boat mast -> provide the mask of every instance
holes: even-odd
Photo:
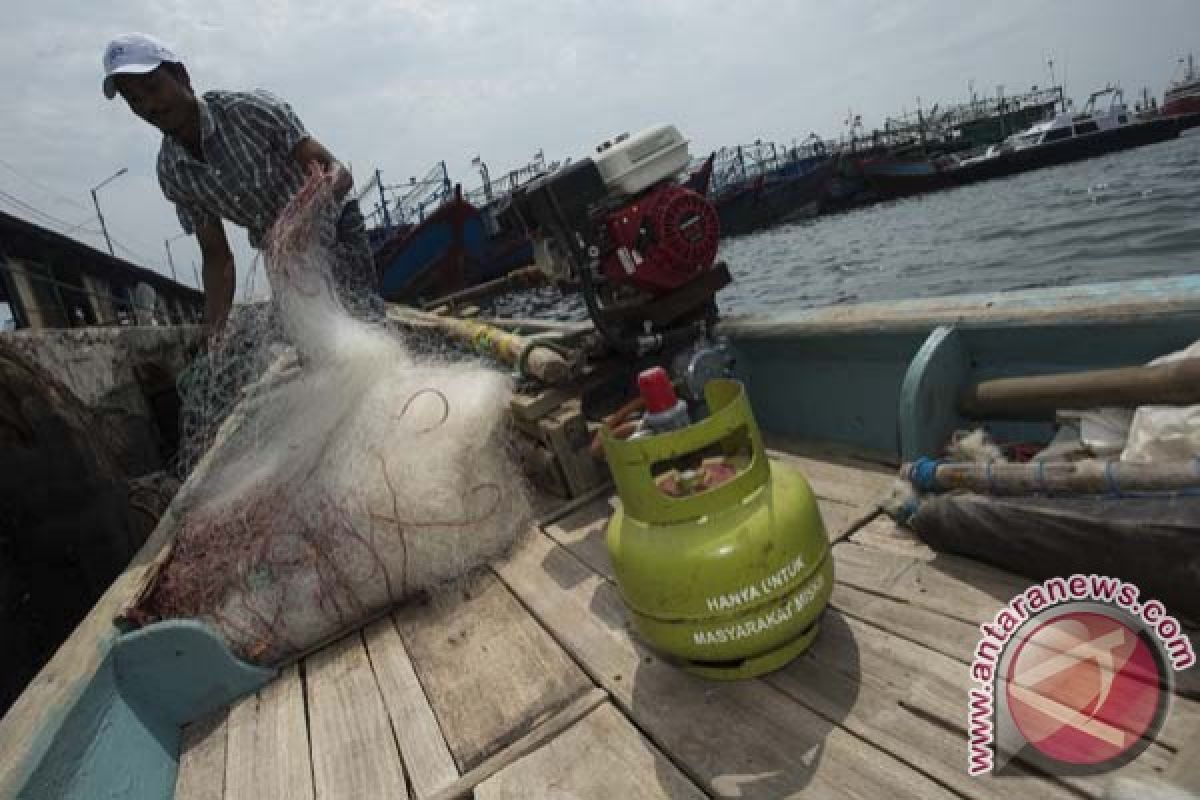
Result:
[[[375,172],[376,185],[380,196],[380,203],[384,225],[385,233],[390,233],[392,226],[387,201],[381,176],[381,171],[377,168]]]
[[[1007,138],[1008,133],[1007,130],[1006,111],[1003,92],[1003,85],[997,85],[997,109],[999,112],[999,117],[1001,129],[1001,139]]]

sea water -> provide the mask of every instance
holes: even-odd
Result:
[[[717,295],[722,313],[741,313],[1112,281],[1200,272],[1200,132],[1199,128],[1169,142],[969,186],[823,216],[723,241],[720,254],[734,274],[734,283]],[[496,309],[503,315],[583,318],[583,302],[548,289],[509,298]]]

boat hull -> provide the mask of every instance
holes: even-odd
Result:
[[[376,251],[375,260],[383,296],[386,301],[408,303],[440,297],[502,276],[533,261],[532,243],[525,236],[509,235],[489,238],[481,212],[457,194],[418,225],[401,230]]]
[[[686,677],[630,639],[610,577],[586,572],[609,500],[601,496],[591,508],[569,508],[527,539],[531,549],[496,567],[504,582],[460,595],[478,611],[448,613],[438,604],[403,612],[412,660],[392,623],[374,627],[396,642],[388,660],[368,661],[375,638],[346,637],[338,646],[356,660],[324,660],[322,669],[289,667],[272,689],[230,713],[229,762],[264,777],[268,791],[295,774],[260,769],[256,757],[294,764],[301,780],[328,779],[332,773],[311,768],[309,754],[332,759],[327,726],[316,728],[310,750],[306,720],[322,717],[377,737],[346,738],[347,746],[397,759],[395,733],[373,679],[374,671],[399,661],[416,698],[440,703],[441,719],[425,708],[430,731],[460,731],[448,739],[474,759],[459,769],[447,754],[449,783],[504,747],[599,679],[620,704],[646,726],[656,725],[698,770],[750,735],[768,744],[785,735],[810,735],[815,715],[805,707],[772,717],[790,695],[760,683],[744,682],[725,693]],[[1008,434],[998,420],[962,420],[954,402],[964,385],[986,379],[1137,364],[1192,343],[1200,326],[1200,275],[1175,278],[786,312],[724,320],[717,333],[728,336],[756,416],[770,442],[831,442],[875,455],[886,463],[935,453],[948,430],[981,423]],[[235,661],[217,638],[194,622],[167,623],[130,634],[117,630],[112,621],[135,601],[164,557],[203,476],[194,473],[135,560],[0,723],[0,797],[163,800],[173,794],[187,726],[263,685],[273,674]],[[826,616],[822,636],[883,655],[859,662],[827,649],[824,654],[863,679],[856,691],[886,685],[881,670],[914,635],[945,643],[943,632],[965,613],[982,620],[995,606],[972,610],[947,597],[945,562],[890,561],[886,552],[869,562],[844,557],[846,572],[884,592],[906,574],[913,593],[929,577],[931,592],[919,596],[953,607],[958,619],[938,622],[924,606],[903,639],[870,633],[870,626],[840,613]],[[881,536],[874,504],[888,477],[852,505],[823,499],[829,507],[850,509],[836,536],[835,558]],[[876,712],[883,697],[857,707],[855,691],[829,693],[824,679],[807,696],[847,703],[827,716],[838,719]],[[845,498],[865,477],[829,479],[833,466],[805,460],[805,469],[822,470],[834,496]],[[700,712],[717,744],[696,746],[697,718],[686,717],[676,733],[669,720]],[[822,660],[776,676],[797,682],[821,678]],[[740,751],[704,773],[710,782],[747,763]],[[364,683],[372,705],[335,702],[334,685],[359,698],[353,687]],[[770,768],[797,763],[794,746],[769,748]],[[1104,565],[1083,545],[1072,550],[1084,574]],[[1021,441],[1051,432],[1051,422],[1021,424]],[[530,697],[521,713],[503,717],[494,705]],[[849,602],[862,595],[876,608],[884,596],[847,586]],[[306,705],[305,695],[324,681],[326,703]],[[269,736],[295,730],[298,744],[289,750]],[[940,775],[949,780],[962,771],[955,751]],[[226,763],[223,749],[207,779],[222,781]],[[257,751],[237,752],[233,748],[254,744],[256,718],[264,740]],[[800,783],[773,784],[767,797],[793,793]],[[480,719],[505,721],[483,737],[476,735]],[[465,696],[488,712],[455,713]],[[720,725],[740,713],[763,724]],[[961,597],[979,598],[978,585],[963,582]],[[527,608],[540,616],[500,627]],[[422,690],[417,678],[439,680],[439,691]],[[840,733],[829,742],[853,741],[859,754],[862,740]],[[946,659],[955,676],[966,674],[963,662]],[[579,548],[564,554],[552,535]],[[889,733],[884,753],[895,753],[896,737]],[[922,718],[910,715],[902,723],[907,732]],[[933,650],[921,652],[920,664],[933,663]],[[911,594],[893,608],[913,609]],[[598,749],[568,753],[585,760]],[[876,763],[855,755],[858,769]],[[553,648],[567,641],[572,657]],[[751,717],[744,703],[759,696]],[[628,796],[623,790],[586,796]],[[370,723],[354,727],[342,717]],[[543,785],[527,777],[524,788]],[[488,625],[463,624],[476,617]]]
[[[833,177],[833,161],[827,159],[803,174],[776,177],[768,176],[715,197],[722,236],[737,236],[775,225],[796,221],[814,216],[820,211],[822,199]]]
[[[866,172],[867,180],[882,197],[897,198],[960,186],[1096,157],[1165,141],[1176,137],[1189,126],[1190,118],[1161,118],[1055,142],[1004,153],[988,159],[942,169],[934,168],[917,172],[886,171]]]

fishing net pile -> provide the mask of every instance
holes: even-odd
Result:
[[[327,178],[315,173],[281,216],[271,234],[265,261],[274,299],[274,311],[256,311],[251,324],[229,330],[204,371],[213,417],[225,414],[236,393],[240,398],[232,419],[225,424],[190,493],[174,549],[132,617],[142,622],[181,617],[207,620],[245,659],[269,665],[310,650],[419,590],[433,589],[502,553],[525,526],[529,506],[523,477],[508,449],[506,409],[511,388],[508,377],[475,364],[415,354],[395,331],[348,315],[337,292],[330,254],[336,204]],[[249,374],[265,370],[267,376],[243,394],[230,390]],[[194,430],[211,439],[211,419],[202,419]],[[280,333],[293,349],[285,352],[270,332]]]

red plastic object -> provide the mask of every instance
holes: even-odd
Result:
[[[661,366],[642,371],[638,376],[638,384],[640,393],[645,403],[646,411],[650,413],[659,413],[671,410],[677,405],[678,399],[667,372]]]

